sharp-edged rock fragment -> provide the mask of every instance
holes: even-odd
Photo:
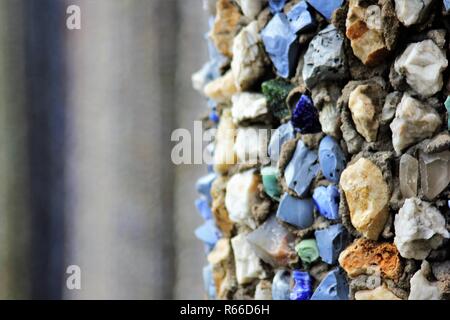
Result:
[[[323,261],[329,264],[334,264],[337,262],[339,255],[345,248],[349,243],[350,237],[346,229],[340,224],[335,224],[337,225],[332,225],[324,229],[318,230],[315,231],[315,236],[317,243],[320,256]]]
[[[271,139],[268,148],[268,154],[271,160],[275,163],[279,160],[281,149],[284,143],[295,138],[295,134],[294,129],[290,121],[286,123],[279,126],[274,132],[271,136]]]
[[[395,235],[394,242],[398,249],[402,257],[410,259],[422,260],[426,258],[432,249],[435,249],[442,245],[444,238],[449,238],[450,234],[446,229],[446,222],[440,211],[427,202],[416,198],[410,198],[405,200],[404,204],[395,217],[394,225],[395,229]]]
[[[375,104],[378,104],[368,94],[370,91],[370,85],[359,85],[350,93],[348,106],[352,114],[352,118],[355,124],[357,130],[368,142],[372,142],[376,141],[379,127],[379,122],[378,117],[382,107]]]
[[[339,263],[350,278],[354,278],[360,275],[371,275],[376,274],[388,279],[396,280],[400,277],[403,270],[402,262],[398,251],[395,245],[390,243],[380,243],[362,238],[358,238],[339,255]]]
[[[344,0],[306,0],[316,11],[329,21],[331,20],[333,12],[338,8],[344,3]]]
[[[265,193],[271,197],[273,199],[279,201],[281,193],[281,188],[278,182],[278,177],[279,173],[277,169],[273,167],[265,167],[261,169],[261,173],[263,185]]]
[[[341,175],[340,184],[345,194],[345,197],[349,208],[352,225],[368,239],[377,240],[379,235],[384,227],[388,217],[388,205],[390,197],[388,185],[384,179],[380,168],[371,161],[365,158],[360,158],[357,162],[347,167]]]
[[[237,280],[239,284],[245,284],[259,277],[263,272],[263,270],[259,259],[254,252],[252,248],[248,242],[244,233],[241,233],[231,239],[231,244],[233,249],[236,269],[236,274]]]
[[[290,292],[290,283],[291,275],[289,271],[287,270],[278,270],[275,274],[272,284],[272,299],[275,300],[289,300]]]
[[[236,0],[236,2],[240,7],[242,11],[245,16],[251,19],[255,19],[260,12],[267,1],[265,0]]]
[[[317,110],[314,106],[312,99],[306,95],[302,95],[299,100],[292,114],[291,122],[294,128],[298,129],[301,134],[306,134],[317,133],[321,131],[321,126],[319,120],[319,115]]]
[[[333,185],[326,186],[320,186],[315,189],[312,198],[315,206],[319,214],[330,220],[335,220],[339,219],[339,207],[340,195],[339,191],[337,187]]]
[[[291,83],[286,81],[282,79],[273,79],[262,83],[261,88],[262,92],[266,98],[269,111],[274,117],[280,120],[286,119],[290,117],[290,110],[286,102],[286,100],[290,92],[294,87]]]
[[[233,121],[237,124],[248,121],[251,122],[256,122],[260,119],[267,116],[268,112],[267,101],[264,95],[258,93],[242,92],[243,93],[238,93],[232,96],[232,107],[231,111],[232,113]]]
[[[320,167],[324,176],[331,182],[338,183],[340,179],[342,173],[345,167],[345,156],[342,150],[336,140],[330,136],[325,136],[321,141],[319,147],[319,159]]]
[[[319,258],[319,252],[316,241],[315,239],[305,239],[301,241],[295,246],[295,249],[300,258],[304,265],[308,265],[315,261]]]
[[[384,285],[383,285],[374,289],[357,291],[355,294],[355,300],[402,300],[398,297]]]
[[[204,94],[209,98],[217,102],[225,102],[229,101],[234,94],[238,91],[235,85],[235,82],[233,74],[230,70],[222,76],[212,81],[205,85],[204,90]]]
[[[432,200],[438,196],[450,183],[450,151],[445,151],[443,152],[435,153],[431,154],[423,152],[420,152],[419,160],[420,166],[421,192],[426,199]]]
[[[298,270],[294,270],[292,274],[293,282],[294,280],[294,285],[291,291],[290,296],[290,300],[309,300],[312,294],[312,279],[310,275],[306,272]]]
[[[236,165],[237,159],[234,148],[236,133],[236,127],[232,120],[231,111],[227,109],[223,111],[220,123],[217,130],[215,151],[214,154],[214,170],[221,174],[226,174],[231,166]]]
[[[396,59],[394,67],[396,72],[406,78],[406,81],[413,90],[424,97],[429,97],[435,94],[443,88],[443,71],[448,67],[448,62],[442,49],[437,46],[432,40],[424,40],[424,41],[410,44],[403,53],[403,54]]]
[[[264,163],[268,160],[266,154],[267,156],[267,149],[269,138],[269,130],[265,127],[255,126],[250,127],[242,127],[238,128],[234,148],[235,153],[240,164],[241,163],[246,163],[252,165],[259,163]]]
[[[421,269],[416,272],[410,280],[411,288],[410,294],[407,300],[440,300],[442,295],[437,282],[430,282],[427,278],[431,272],[430,266],[428,262],[424,260],[421,265]]]
[[[323,280],[322,280],[312,296],[310,300],[349,300],[349,289],[347,281],[344,274],[339,268],[335,268],[327,274]]]
[[[280,200],[280,202],[277,213],[277,218],[300,229],[304,229],[308,228],[312,225],[314,221],[313,208],[314,208],[313,203],[311,199],[299,199],[292,196],[287,193],[285,193]]]
[[[417,197],[417,189],[419,174],[419,163],[417,159],[408,154],[404,154],[400,159],[399,174],[400,190],[402,194],[403,198]]]
[[[407,27],[421,22],[426,15],[429,7],[433,0],[395,0],[395,8],[398,19]]]
[[[255,290],[255,294],[254,299],[257,300],[272,300],[272,284],[270,281],[266,280],[261,280],[257,285]]]

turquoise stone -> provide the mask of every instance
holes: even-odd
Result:
[[[271,197],[271,198],[276,200],[279,201],[281,193],[281,189],[277,179],[278,174],[278,170],[276,168],[272,167],[266,167],[261,169],[261,175],[265,193]]]

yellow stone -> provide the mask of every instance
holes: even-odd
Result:
[[[204,95],[218,102],[226,102],[231,101],[231,97],[239,91],[236,87],[234,78],[231,70],[224,75],[208,83],[204,88]]]
[[[349,208],[351,221],[352,225],[368,239],[377,240],[385,224],[388,217],[388,209],[389,193],[388,186],[384,179],[380,168],[371,161],[365,158],[361,158],[356,162],[345,169],[341,175],[340,184],[345,194],[345,197]]]
[[[236,127],[232,119],[231,112],[229,109],[225,109],[222,113],[221,120],[218,127],[216,137],[216,144],[214,156],[214,167],[215,171],[221,174],[226,174],[229,168],[237,163],[237,158],[234,150],[234,146],[236,134]]]
[[[355,124],[357,131],[364,137],[367,142],[372,142],[376,141],[379,126],[379,122],[377,116],[377,112],[376,107],[373,102],[371,98],[365,94],[366,90],[368,89],[368,85],[359,85],[352,91],[349,97],[349,108],[352,114],[352,118]]]
[[[355,300],[402,300],[395,295],[384,285],[383,285],[371,290],[362,290],[355,293]]]

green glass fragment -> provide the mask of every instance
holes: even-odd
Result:
[[[286,102],[287,97],[292,89],[294,88],[294,85],[287,81],[282,79],[273,79],[262,83],[262,92],[267,100],[268,107],[270,111],[274,117],[280,120],[289,118],[291,116],[291,112],[289,107]]]
[[[315,239],[305,239],[298,243],[295,247],[295,249],[300,258],[304,264],[310,264],[315,261],[319,258],[319,252],[316,241]]]
[[[279,201],[281,193],[281,189],[277,179],[278,174],[278,170],[276,168],[272,167],[265,167],[261,169],[261,171],[262,179],[265,193],[271,197],[271,198],[276,200]]]
[[[445,105],[447,112],[447,120],[448,124],[447,127],[449,131],[450,129],[450,96],[448,96],[444,104],[445,104]]]

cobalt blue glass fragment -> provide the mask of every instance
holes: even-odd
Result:
[[[282,11],[285,5],[286,1],[287,0],[269,0],[269,6],[272,13],[274,14]]]
[[[331,182],[338,183],[342,172],[345,168],[345,156],[342,150],[336,140],[330,136],[326,136],[320,143],[319,148],[319,160],[322,172],[325,177]]]
[[[290,278],[291,276],[289,271],[287,270],[278,270],[275,275],[273,279],[272,286],[272,299],[275,300],[289,300],[290,298]]]
[[[348,284],[346,278],[343,273],[339,268],[335,268],[326,275],[315,291],[310,300],[349,300],[349,289]]]
[[[330,21],[332,17],[333,12],[343,4],[344,0],[306,0],[316,11],[328,20]]]
[[[325,262],[329,264],[334,264],[337,262],[340,252],[344,250],[350,241],[350,237],[347,231],[342,224],[336,224],[332,225],[325,229],[315,231],[315,236],[321,259]]]
[[[209,115],[209,118],[212,122],[217,123],[219,122],[220,118],[216,111],[211,111]]]
[[[329,185],[328,187],[322,186],[317,187],[314,191],[312,199],[316,208],[321,215],[330,220],[335,220],[339,218],[339,207],[340,195],[339,191],[337,187],[333,185]]]
[[[195,205],[201,217],[205,220],[213,219],[211,218],[213,217],[212,214],[211,209],[209,206],[208,200],[204,197],[201,197],[195,200]]]
[[[209,300],[214,300],[216,297],[216,290],[214,281],[213,276],[212,265],[208,265],[203,268],[203,272],[202,272],[204,284],[205,291]]]
[[[195,234],[197,238],[205,243],[210,248],[212,248],[221,237],[221,233],[220,231],[216,226],[214,220],[209,219],[211,220],[207,220],[204,224],[200,226],[195,230]]]
[[[282,13],[278,13],[277,12],[260,34],[266,50],[280,77],[287,78],[294,74],[297,64],[299,56],[299,44],[296,33],[292,30],[286,15]]]
[[[198,179],[197,183],[196,184],[196,190],[201,194],[205,196],[208,200],[209,202],[213,201],[210,193],[212,184],[216,178],[216,174],[214,173],[210,173]]]
[[[311,183],[316,176],[320,168],[319,164],[317,163],[318,157],[317,152],[309,149],[305,145],[300,139],[297,143],[296,149],[290,161],[285,170],[284,176],[288,187],[292,190],[295,191],[298,196],[303,197],[308,193]]]
[[[321,125],[319,121],[319,114],[317,110],[314,106],[312,99],[306,95],[302,95],[297,104],[293,112],[291,121],[294,127],[300,131],[300,133],[305,134],[317,133],[321,131]]]
[[[308,6],[305,1],[300,1],[287,13],[287,17],[293,32],[298,34],[300,32],[315,26],[315,21],[308,9]]]
[[[270,142],[268,148],[268,154],[271,160],[276,162],[279,158],[282,146],[286,141],[296,138],[295,137],[294,129],[290,121],[286,123],[279,126],[275,131],[271,137]]]
[[[286,192],[282,197],[276,214],[277,218],[285,222],[301,229],[305,229],[309,227],[313,224],[314,220],[313,209],[313,203],[311,199],[300,199],[293,197]]]
[[[312,280],[310,276],[307,272],[303,272],[298,270],[294,270],[292,275],[294,282],[294,286],[290,294],[290,300],[309,300],[312,294]]]

